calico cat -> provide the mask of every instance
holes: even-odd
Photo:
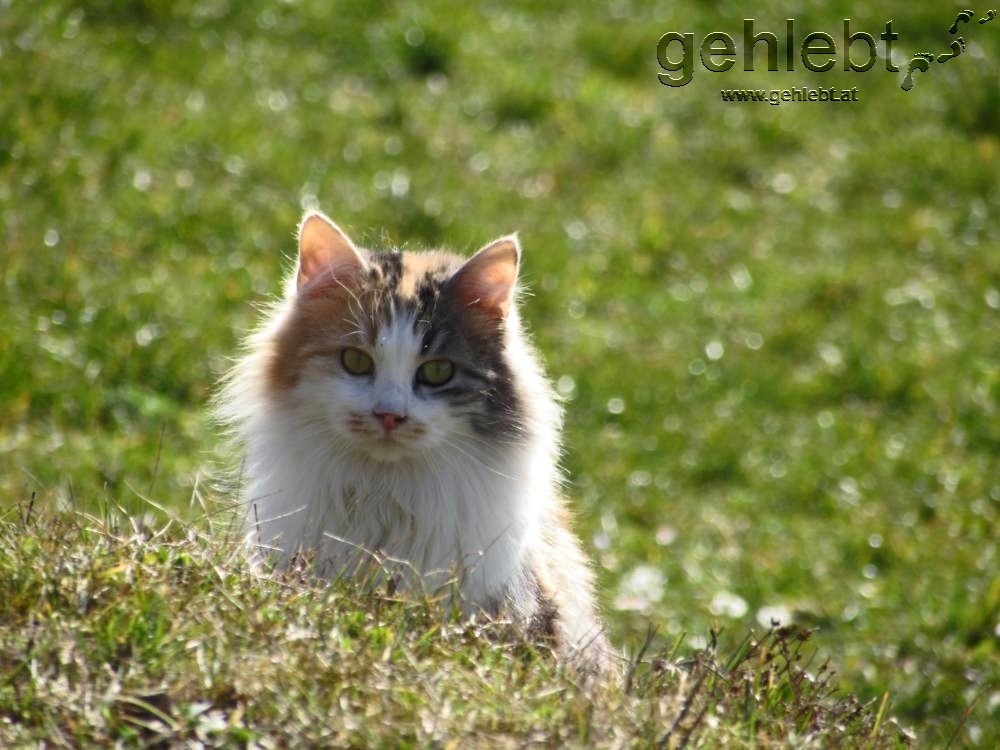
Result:
[[[529,633],[550,638],[561,657],[604,671],[611,655],[595,608],[592,571],[569,527],[558,465],[561,410],[519,320],[515,293],[521,253],[517,236],[500,237],[467,260],[445,252],[375,251],[360,248],[324,214],[314,211],[305,214],[298,231],[298,262],[284,293],[225,380],[216,413],[242,447],[245,517],[249,540],[286,562],[304,552],[323,576],[355,575],[371,561],[394,566],[394,583],[432,591],[451,582],[466,609],[511,619]]]

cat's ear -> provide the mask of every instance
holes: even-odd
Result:
[[[333,222],[319,211],[309,211],[304,216],[298,228],[298,243],[299,251],[297,277],[297,288],[300,293],[308,287],[315,290],[331,283],[342,284],[368,269],[367,265],[350,238]]]
[[[478,251],[452,277],[450,285],[461,303],[479,309],[496,318],[504,318],[508,315],[513,300],[521,253],[520,245],[516,235],[510,235],[496,240]]]

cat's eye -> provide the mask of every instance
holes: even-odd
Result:
[[[374,363],[370,355],[359,349],[353,347],[344,349],[341,353],[341,362],[345,370],[352,375],[364,375],[371,374],[374,369]]]
[[[444,385],[453,377],[455,370],[454,364],[447,360],[439,359],[425,362],[417,369],[417,380],[425,385],[436,386]]]

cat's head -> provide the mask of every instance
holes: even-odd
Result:
[[[444,252],[374,251],[358,248],[340,228],[320,212],[308,212],[299,227],[299,251],[296,275],[288,290],[290,310],[274,339],[268,375],[269,386],[277,397],[293,405],[321,430],[333,450],[386,462],[431,459],[439,450],[480,454],[516,436],[522,427],[514,370],[507,353],[508,333],[515,324],[514,296],[521,251],[516,236],[503,237],[487,245],[467,260]]]

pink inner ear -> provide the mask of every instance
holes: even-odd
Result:
[[[299,262],[297,281],[297,287],[300,293],[310,293],[334,284],[342,284],[364,270],[365,264],[354,245],[344,232],[334,223],[317,211],[306,215],[299,229]]]
[[[505,318],[509,313],[517,276],[520,252],[516,237],[507,237],[496,241],[478,252],[453,276],[454,289],[460,300],[465,304],[479,309],[497,318]]]

